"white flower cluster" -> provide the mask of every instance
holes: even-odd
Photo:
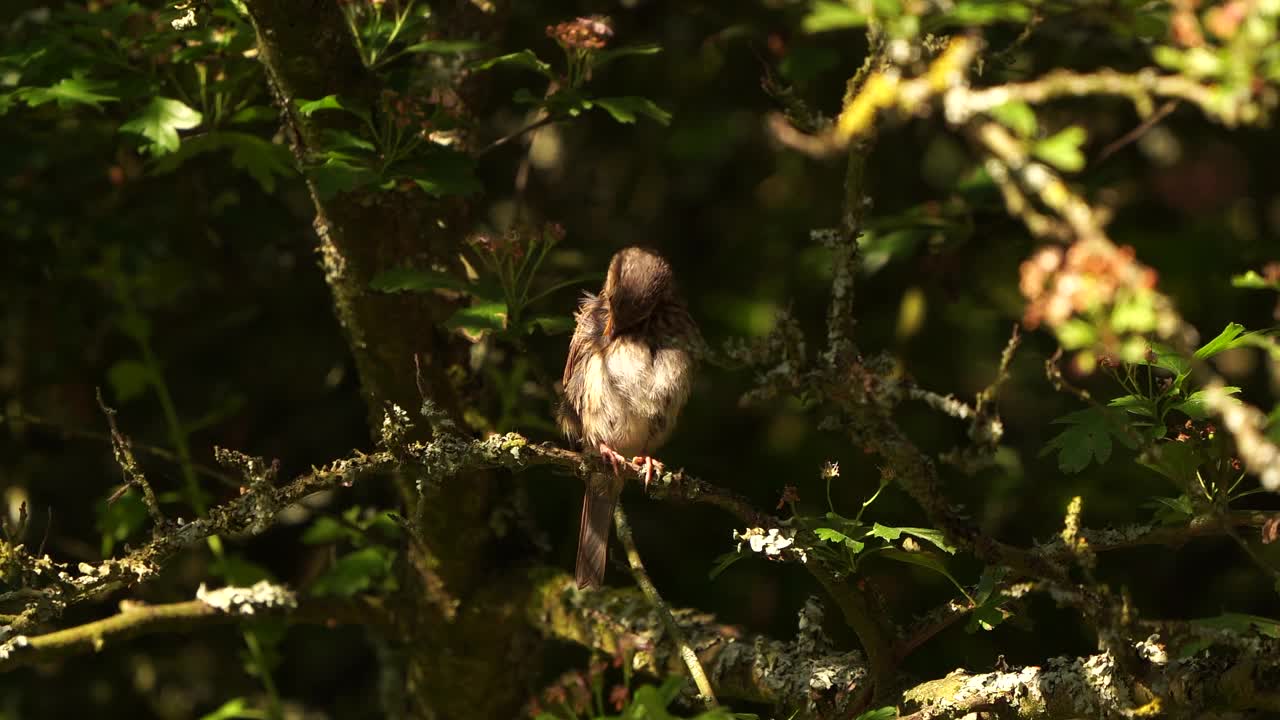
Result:
[[[804,548],[795,547],[794,530],[773,528],[767,529],[758,528],[748,528],[741,532],[734,530],[734,539],[739,541],[738,552],[742,551],[742,543],[746,543],[754,553],[762,553],[767,557],[773,559],[797,559],[801,562],[807,562],[807,558]],[[788,557],[783,557],[785,550]]]

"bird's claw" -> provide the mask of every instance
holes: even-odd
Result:
[[[620,474],[619,467],[619,463],[627,463],[626,457],[616,452],[606,444],[602,442],[598,447],[601,456],[609,462],[616,477]]]
[[[648,456],[636,456],[631,462],[642,466],[644,470],[644,487],[647,494],[650,483],[655,472],[660,475],[664,471],[664,466],[660,461]]]

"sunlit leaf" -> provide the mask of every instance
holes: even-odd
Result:
[[[593,62],[594,67],[601,67],[623,57],[658,54],[662,52],[662,46],[655,44],[638,45],[626,46],[599,51],[594,55]]]
[[[1196,420],[1203,420],[1208,418],[1210,414],[1205,404],[1207,392],[1203,390],[1199,390],[1190,394],[1186,399],[1171,406],[1172,409],[1179,411]],[[1230,396],[1240,393],[1242,388],[1234,386],[1222,387],[1220,391]],[[1229,397],[1227,401],[1233,403],[1240,403],[1238,399]]]
[[[1013,131],[1022,138],[1031,138],[1036,134],[1038,125],[1035,113],[1029,104],[1021,101],[1011,101],[992,108],[989,112],[993,118]]]
[[[625,97],[591,98],[590,103],[607,111],[617,121],[623,123],[634,123],[640,114],[651,118],[663,125],[669,124],[672,116],[651,100],[642,97],[624,96]]]
[[[866,15],[853,9],[849,4],[832,0],[815,0],[808,14],[802,19],[801,26],[805,33],[817,33],[863,27],[868,22]]]
[[[506,303],[496,302],[489,303],[483,302],[458,310],[445,322],[445,326],[452,329],[459,329],[467,331],[473,336],[487,330],[502,330],[506,328],[508,313]]]
[[[331,595],[345,597],[373,589],[390,589],[393,584],[392,564],[396,555],[395,551],[383,546],[376,545],[357,550],[342,556],[312,585],[311,592],[319,596]]]
[[[1070,126],[1051,136],[1036,143],[1033,147],[1033,154],[1050,165],[1067,172],[1075,172],[1080,170],[1085,166],[1086,160],[1081,148],[1087,138],[1087,134],[1084,128],[1079,126]]]
[[[415,43],[404,48],[404,52],[411,53],[446,54],[457,54],[486,49],[490,46],[484,42],[469,40],[432,40]]]
[[[550,65],[537,57],[532,50],[526,49],[520,51],[476,62],[469,67],[474,70],[486,70],[500,66],[513,66],[528,69],[539,73],[550,79],[554,79],[555,75]]]
[[[176,151],[180,145],[179,130],[191,129],[199,126],[203,119],[202,114],[178,100],[162,97],[155,97],[137,114],[120,126],[120,131],[138,134],[150,141],[145,147],[152,155],[162,155]]]
[[[1245,330],[1243,325],[1232,322],[1227,325],[1221,333],[1195,351],[1194,357],[1198,359],[1207,359],[1222,352],[1238,346],[1238,340]]]
[[[54,101],[60,109],[76,105],[88,105],[100,110],[102,103],[119,101],[118,97],[103,93],[113,87],[112,83],[92,80],[81,71],[76,71],[69,77],[47,87],[32,87],[24,88],[17,93],[29,106],[38,106]]]

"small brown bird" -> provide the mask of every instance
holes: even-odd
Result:
[[[677,292],[669,263],[655,251],[632,246],[618,251],[612,258],[601,294],[587,294],[581,301],[563,375],[564,397],[559,410],[559,426],[571,441],[608,459],[615,470],[612,478],[596,476],[584,492],[575,575],[580,588],[599,586],[604,574],[613,511],[623,484],[616,464],[630,455],[645,467],[646,487],[658,463],[649,456],[669,437],[690,392],[694,363],[691,351],[701,335]]]

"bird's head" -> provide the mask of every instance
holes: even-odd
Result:
[[[651,250],[632,246],[618,251],[611,260],[602,294],[606,302],[608,312],[604,332],[606,339],[628,332],[644,323],[658,305],[674,296],[674,281],[670,265],[663,257]]]

